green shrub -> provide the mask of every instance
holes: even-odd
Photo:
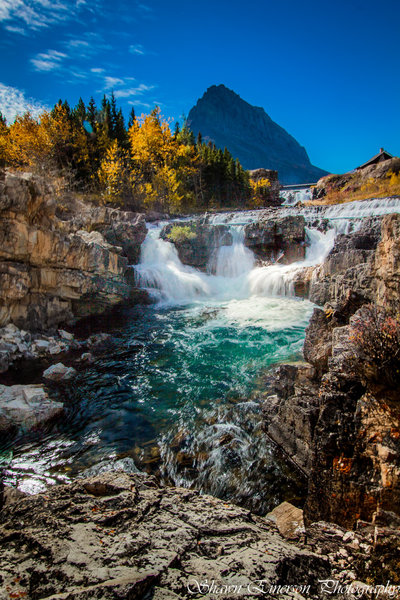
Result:
[[[196,238],[196,233],[188,226],[182,226],[174,225],[168,235],[168,239],[174,243],[178,242],[182,242]]]

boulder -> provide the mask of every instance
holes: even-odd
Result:
[[[210,225],[197,222],[190,223],[182,222],[182,225],[191,229],[193,235],[189,237],[184,237],[177,239],[171,239],[170,236],[175,225],[171,223],[165,226],[162,231],[160,237],[165,240],[174,243],[178,253],[179,258],[183,264],[190,265],[205,272],[210,267],[212,271],[212,261],[221,246],[229,246],[233,244],[232,236],[227,225]]]
[[[75,369],[71,367],[67,367],[61,363],[56,363],[58,364],[52,365],[43,372],[43,378],[48,380],[57,382],[62,381],[68,381],[75,377],[76,373]]]
[[[245,226],[245,237],[244,244],[262,261],[266,261],[279,262],[284,264],[288,264],[299,261],[304,260],[305,256],[306,242],[305,221],[303,216],[299,215],[297,216],[288,216],[279,218],[273,217],[268,217]]]
[[[3,434],[15,433],[20,430],[25,431],[41,426],[47,422],[61,415],[63,411],[63,404],[50,399],[47,393],[41,385],[20,385],[8,386],[0,385],[0,432]]]

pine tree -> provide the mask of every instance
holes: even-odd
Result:
[[[90,99],[87,110],[87,118],[94,132],[96,122],[97,120],[97,111],[95,103],[93,96]]]
[[[128,129],[130,129],[133,125],[136,119],[135,111],[133,106],[132,106],[129,117],[128,124]]]
[[[81,97],[80,96],[78,103],[74,109],[73,112],[74,116],[79,124],[81,124],[85,121],[86,117],[86,108],[84,103]]]

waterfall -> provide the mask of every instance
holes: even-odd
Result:
[[[160,239],[162,224],[157,227],[151,227],[142,246],[140,263],[135,268],[137,282],[139,286],[149,291],[156,300],[167,302],[180,302],[194,299],[200,296],[209,296],[211,292],[206,276],[192,267],[183,265],[178,256],[175,246],[171,243]]]
[[[232,244],[228,246],[221,246],[210,259],[206,273],[185,265],[180,261],[176,248],[171,242],[159,238],[163,223],[156,227],[151,227],[142,248],[140,263],[135,268],[138,285],[148,290],[157,301],[172,304],[184,304],[198,300],[227,301],[250,298],[254,296],[264,297],[295,296],[294,284],[302,269],[319,264],[331,250],[334,242],[335,230],[331,229],[325,233],[309,227],[306,228],[308,246],[305,259],[288,265],[278,263],[266,266],[257,266],[253,252],[244,245],[244,225],[237,223],[245,218],[243,214],[235,215],[234,222],[229,224],[232,237]],[[216,215],[211,222],[218,224],[222,217],[226,219],[227,215]]]
[[[209,266],[209,271],[219,277],[236,278],[249,273],[253,267],[255,261],[253,253],[244,245],[244,226],[240,225],[241,226],[231,227],[232,241],[232,245],[228,246],[221,246],[218,250],[215,257],[212,257]]]
[[[290,190],[282,190],[280,193],[280,197],[283,201],[281,206],[295,206],[304,202],[306,202],[312,199],[312,193],[310,188],[303,189],[297,190],[296,189]]]

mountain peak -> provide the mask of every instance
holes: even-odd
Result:
[[[249,169],[263,168],[278,170],[280,181],[287,183],[306,183],[316,181],[327,172],[312,165],[305,149],[286,131],[271,119],[263,108],[253,106],[244,100],[235,92],[222,84],[210,86],[189,113],[188,118],[188,125],[196,135],[201,132],[204,140],[211,141],[221,148],[227,147],[233,155],[239,159],[244,168]]]

